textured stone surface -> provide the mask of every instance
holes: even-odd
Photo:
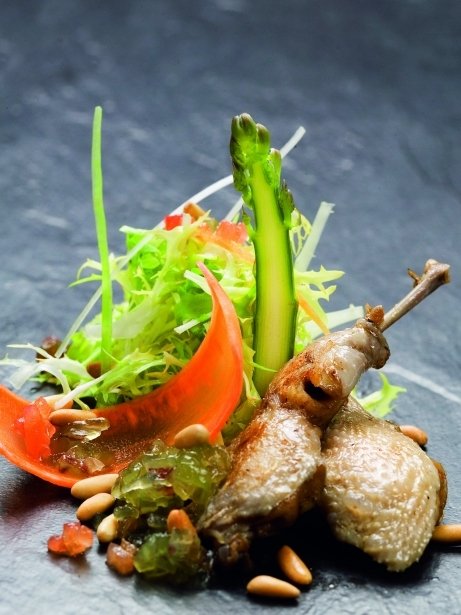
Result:
[[[312,217],[321,199],[337,203],[314,264],[347,270],[333,302],[338,307],[354,302],[392,304],[407,289],[406,266],[419,270],[429,256],[452,263],[454,281],[389,332],[393,380],[409,390],[399,403],[395,418],[418,424],[430,433],[428,452],[446,465],[450,484],[446,521],[461,520],[461,479],[457,468],[461,450],[460,324],[460,150],[461,40],[459,36],[461,5],[455,0],[399,0],[378,3],[361,0],[209,0],[103,1],[77,0],[73,2],[3,0],[0,9],[0,234],[2,317],[0,348],[11,342],[39,341],[49,333],[61,334],[72,321],[88,290],[67,288],[81,262],[96,255],[90,196],[89,153],[92,110],[96,103],[105,107],[103,156],[111,246],[116,251],[123,243],[117,230],[123,223],[146,227],[207,184],[229,172],[228,144],[230,116],[246,110],[272,130],[274,145],[281,145],[301,123],[309,133],[287,161],[285,175],[301,209]],[[96,548],[82,561],[74,562],[47,556],[45,539],[74,514],[74,504],[65,492],[29,477],[0,459],[0,541],[2,552],[0,613],[15,613],[176,613],[283,612],[285,607],[249,600],[238,578],[205,593],[181,592],[111,575]],[[351,548],[335,544],[317,515],[310,515],[288,537],[313,568],[315,584],[300,598],[296,613],[458,613],[461,600],[459,569],[461,555],[457,548],[430,548],[421,562],[402,575],[387,573]],[[237,198],[231,189],[211,198],[209,205],[221,213]],[[260,554],[260,569],[270,568],[276,541],[269,542]]]

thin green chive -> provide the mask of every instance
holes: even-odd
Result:
[[[102,113],[102,108],[98,106],[94,110],[92,141],[92,153],[91,157],[92,169],[92,195],[98,247],[102,270],[101,275],[102,304],[101,311],[101,353],[100,357],[101,367],[101,373],[105,373],[110,368],[112,339],[112,285],[109,256],[106,221],[103,196],[103,181],[101,151]]]

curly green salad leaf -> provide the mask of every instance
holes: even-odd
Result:
[[[6,357],[1,363],[16,368],[10,378],[12,385],[18,389],[31,379],[59,385],[65,394],[81,407],[110,405],[145,394],[164,383],[188,362],[202,341],[210,321],[211,301],[196,264],[203,261],[216,277],[234,305],[241,324],[244,347],[244,372],[245,390],[226,430],[227,438],[233,437],[248,421],[260,397],[254,382],[256,311],[255,247],[251,239],[234,233],[241,223],[235,220],[235,207],[221,224],[205,211],[197,217],[181,213],[179,223],[172,228],[158,225],[151,229],[141,229],[124,226],[121,230],[125,237],[126,252],[120,255],[108,254],[102,261],[88,260],[81,266],[75,284],[98,284],[96,292],[77,317],[56,353],[52,354],[37,344],[15,345],[15,347],[34,351],[31,360]],[[312,224],[294,206],[290,199],[289,207],[281,207],[282,221],[289,233],[284,240],[293,257],[293,292],[298,303],[293,344],[295,354],[323,332],[363,316],[363,308],[352,305],[338,311],[327,311],[326,306],[343,272],[324,268],[310,269],[310,264],[333,206],[327,203],[321,204]],[[112,304],[112,321],[107,325],[107,305],[91,317],[101,296],[101,288],[108,281],[121,290],[122,300]],[[98,215],[102,220],[102,176],[97,139],[93,164],[94,184],[99,195]],[[96,223],[99,246],[105,246],[105,225]],[[197,197],[209,196],[212,190],[206,187]],[[215,183],[218,189],[230,182],[225,179]],[[101,366],[103,355],[109,359]],[[96,128],[100,131],[100,122],[95,121]]]
[[[397,399],[398,395],[406,391],[406,388],[391,384],[386,375],[379,371],[379,375],[381,380],[381,388],[365,396],[357,398],[362,407],[373,415],[379,418],[383,418],[392,411],[395,400]]]

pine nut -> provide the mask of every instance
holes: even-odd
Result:
[[[185,205],[183,209],[184,213],[186,213],[191,216],[191,218],[195,221],[206,213],[199,205],[193,202],[190,202]]]
[[[247,585],[247,590],[249,593],[261,596],[279,598],[297,598],[300,594],[300,590],[290,583],[274,577],[266,575],[260,575],[253,578]]]
[[[289,546],[285,545],[278,551],[278,562],[281,569],[291,582],[303,585],[308,585],[312,583],[312,575],[309,569],[297,554]]]
[[[59,409],[51,412],[49,416],[49,420],[53,425],[58,426],[63,426],[76,421],[83,421],[91,419],[97,418],[96,414],[90,411],[81,410],[73,409]]]
[[[195,528],[186,512],[182,509],[172,509],[169,513],[167,519],[167,529],[169,533],[174,529],[186,530],[189,531],[196,532]]]
[[[221,432],[218,432],[218,434],[214,442],[214,445],[217,446],[224,446],[224,440]]]
[[[174,446],[178,448],[189,448],[195,446],[209,443],[210,434],[207,428],[201,424],[192,424],[179,431],[174,438]]]
[[[104,543],[109,543],[116,539],[118,534],[118,522],[113,513],[103,518],[98,527],[96,533],[99,542]]]
[[[85,500],[78,508],[76,512],[77,518],[81,521],[87,521],[91,519],[96,515],[104,512],[114,504],[115,500],[112,495],[105,493],[98,493]]]
[[[427,434],[423,430],[416,426],[412,425],[401,425],[400,430],[403,434],[410,438],[414,441],[420,446],[424,446],[428,443],[428,438]]]
[[[448,543],[457,543],[461,542],[461,524],[443,524],[435,527],[432,536],[432,540],[439,542]]]
[[[49,405],[54,409],[55,408],[55,404],[60,401],[63,397],[63,395],[61,394],[57,394],[53,395],[45,396],[44,398]],[[62,408],[71,408],[73,404],[73,400],[69,400]]]
[[[77,481],[71,488],[71,495],[79,499],[85,500],[99,493],[110,493],[119,475],[114,473],[112,474],[105,474],[97,475]]]

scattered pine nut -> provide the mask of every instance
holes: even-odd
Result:
[[[185,213],[191,216],[191,217],[194,221],[203,216],[206,212],[197,204],[193,202],[190,202],[185,205],[183,209],[184,213]]]
[[[65,408],[52,411],[49,416],[49,420],[53,425],[58,426],[63,426],[76,421],[83,421],[91,419],[97,418],[96,414],[90,411],[73,409],[68,409]]]
[[[457,543],[461,542],[461,524],[443,524],[435,527],[432,536],[432,540],[439,542],[448,543]]]
[[[167,529],[169,533],[174,529],[186,530],[189,531],[196,532],[195,528],[186,512],[182,509],[172,509],[169,513],[167,519]]]
[[[116,539],[118,535],[118,522],[113,513],[103,518],[98,527],[96,533],[99,542],[104,543],[109,543]]]
[[[201,424],[192,424],[179,431],[174,438],[174,446],[178,448],[189,448],[195,446],[209,443],[210,434],[207,428]]]
[[[418,427],[413,425],[401,425],[400,430],[403,434],[410,438],[414,441],[421,446],[425,446],[428,441],[428,437],[425,431]]]
[[[300,590],[292,584],[272,576],[264,575],[259,575],[250,580],[246,588],[249,593],[265,597],[284,598],[297,598],[300,594]]]
[[[281,569],[291,582],[303,585],[308,585],[312,583],[312,574],[306,565],[296,553],[289,546],[285,545],[278,551],[278,562]]]
[[[115,500],[113,496],[107,493],[98,493],[85,500],[78,508],[76,512],[77,518],[81,521],[87,521],[91,519],[96,515],[104,512],[114,504]]]
[[[99,493],[110,493],[119,475],[114,473],[104,474],[94,476],[77,481],[71,488],[71,495],[79,499],[85,500]]]
[[[45,401],[54,409],[56,404],[57,403],[63,398],[63,394],[56,394],[54,395],[44,396]],[[60,407],[60,409],[71,408],[73,404],[73,400],[68,400],[65,405]]]
[[[218,434],[214,442],[214,445],[217,446],[224,446],[224,440],[221,432],[218,432]]]

